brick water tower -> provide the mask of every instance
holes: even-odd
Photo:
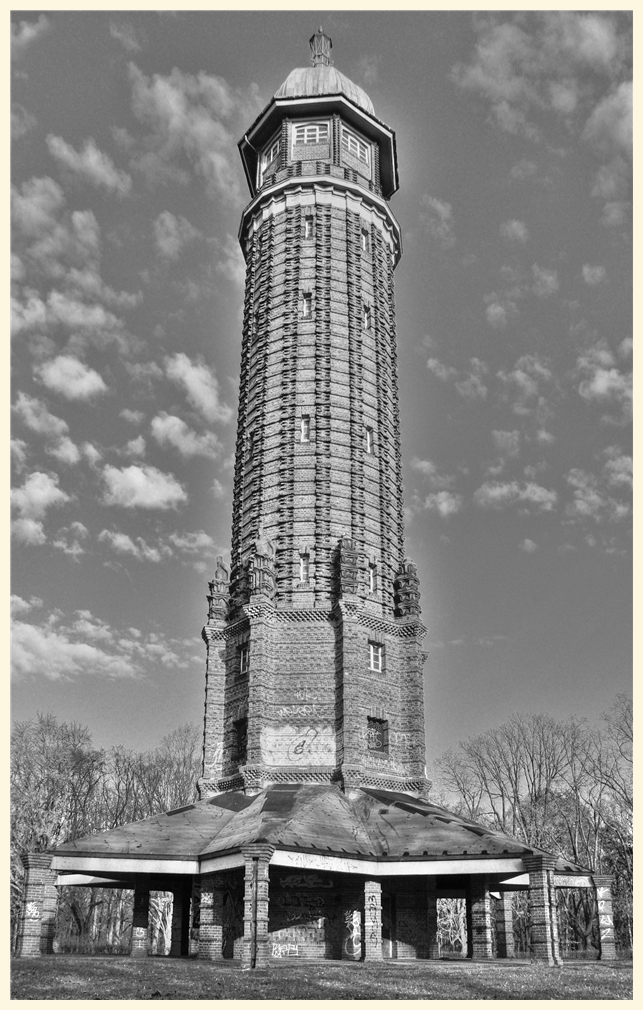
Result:
[[[208,652],[204,764],[201,795],[242,788],[247,794],[272,783],[335,783],[347,790],[365,785],[422,795],[426,789],[420,606],[416,568],[405,558],[393,275],[401,254],[400,228],[387,203],[398,187],[394,133],[376,118],[370,98],[330,64],[331,41],[321,30],[310,39],[312,67],[294,70],[239,144],[251,198],[241,220],[240,240],[247,267],[245,295],[230,573],[220,561],[211,588],[209,620],[204,632]]]
[[[438,958],[437,902],[456,897],[466,901],[467,954],[474,958],[513,957],[511,893],[529,890],[532,957],[560,964],[555,887],[594,888],[601,908],[601,957],[615,956],[609,880],[429,802],[425,767],[422,636],[417,572],[404,550],[393,274],[401,253],[400,230],[387,203],[398,187],[394,133],[376,117],[368,95],[330,65],[331,40],[320,29],[310,41],[312,67],[294,70],[238,144],[252,198],[241,220],[240,240],[247,266],[234,489],[231,565],[218,558],[209,598],[203,767],[198,799],[181,808],[25,856],[26,878],[18,951],[28,957],[54,950],[57,886],[118,887],[134,890],[131,955],[147,955],[150,892],[173,892],[172,954],[216,960],[232,958],[251,968],[282,957],[367,960]]]

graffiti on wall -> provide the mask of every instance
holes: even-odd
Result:
[[[611,913],[611,893],[609,887],[599,886],[596,891],[601,942],[602,941],[614,938],[613,917]]]
[[[335,885],[332,880],[325,880],[317,874],[290,874],[280,879],[281,887],[294,888],[331,888]]]
[[[367,900],[367,916],[369,931],[369,941],[376,942],[380,940],[379,917],[379,905],[378,896],[373,893],[369,893]]]
[[[348,957],[358,959],[361,954],[361,915],[359,909],[347,910],[344,914],[344,923],[346,935],[344,942],[344,951]]]
[[[261,731],[261,748],[263,761],[269,765],[292,765],[299,766],[324,765],[335,762],[335,732],[333,726],[321,724],[302,726],[285,725],[277,727],[264,727]]]
[[[289,942],[284,943],[272,943],[272,956],[279,958],[292,955],[294,956],[298,956],[298,944]]]
[[[323,895],[313,895],[307,894],[302,896],[295,894],[286,894],[282,895],[278,895],[271,899],[278,907],[287,908],[293,907],[297,908],[316,909],[324,905],[325,900]]]

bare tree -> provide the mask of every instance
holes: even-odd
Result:
[[[548,715],[515,715],[502,726],[460,743],[458,749],[447,752],[436,763],[442,786],[453,796],[460,812],[535,847],[557,852],[597,873],[614,873],[616,899],[615,919],[621,944],[631,944],[632,842],[632,701],[621,695],[603,718],[603,728],[587,726],[586,721],[574,717],[561,722]],[[593,896],[585,891],[567,893],[561,900],[567,933],[582,950],[594,942]]]

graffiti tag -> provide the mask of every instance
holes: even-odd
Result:
[[[290,943],[273,943],[272,948],[272,956],[279,958],[292,955],[298,956],[298,944]]]
[[[295,888],[295,887],[314,888],[322,887],[327,888],[333,887],[334,883],[329,880],[324,881],[318,874],[291,874],[281,878],[280,883],[282,887]]]
[[[379,905],[376,894],[370,893],[368,897],[367,905],[370,930],[369,938],[372,942],[376,942],[380,939],[378,925],[379,927]]]
[[[344,913],[344,922],[348,934],[344,943],[344,950],[348,957],[358,958],[361,953],[361,918],[359,910],[349,910]]]

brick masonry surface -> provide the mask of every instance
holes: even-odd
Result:
[[[279,156],[242,220],[241,242],[247,264],[233,504],[231,567],[220,564],[210,587],[210,610],[206,628],[207,664],[202,794],[237,788],[255,790],[271,782],[338,782],[348,786],[368,785],[421,793],[425,779],[422,652],[417,575],[405,557],[393,275],[400,252],[399,230],[380,193],[378,144],[369,141],[368,167],[341,148],[342,116],[331,116],[327,141],[309,148],[292,146],[293,122],[303,119],[294,102],[270,143],[282,136]]]

